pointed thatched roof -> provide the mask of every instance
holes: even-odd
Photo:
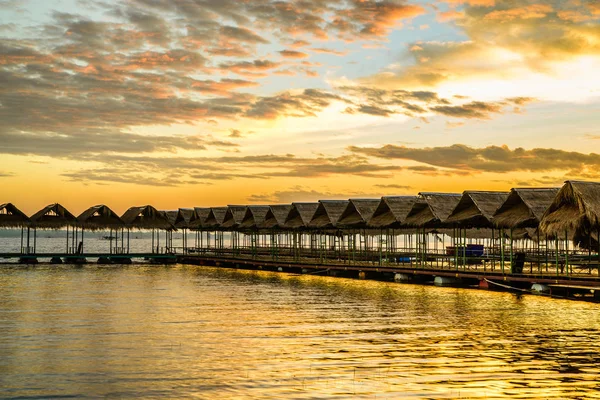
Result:
[[[260,229],[264,228],[265,218],[270,209],[270,206],[256,205],[249,205],[246,209],[244,216],[239,226],[240,229]]]
[[[380,202],[380,199],[350,199],[349,202],[337,222],[338,227],[351,227],[358,228],[365,227],[371,218]]]
[[[3,228],[22,227],[28,225],[30,221],[29,217],[21,211],[15,206],[11,203],[5,203],[0,205],[0,227]]]
[[[94,230],[115,229],[123,227],[125,224],[117,214],[105,205],[97,205],[89,208],[80,214],[77,218],[79,226],[80,226],[86,229]]]
[[[171,224],[177,228],[181,229],[185,229],[189,228],[191,223],[192,223],[197,219],[197,215],[195,209],[191,208],[180,208],[177,210],[168,210],[163,212],[168,219]]]
[[[320,200],[316,210],[307,227],[313,228],[326,229],[331,229],[335,227],[340,217],[350,202],[347,200]]]
[[[163,210],[165,211],[161,211],[169,221],[174,226],[178,216],[178,210]]]
[[[418,200],[413,206],[407,216],[405,222],[406,225],[417,227],[441,227],[458,203],[463,195],[456,193],[447,193],[425,192],[420,192]]]
[[[398,228],[404,223],[408,214],[417,200],[417,196],[384,196],[381,199],[371,218],[368,223],[369,226],[377,228],[389,227],[390,228]]]
[[[544,214],[540,222],[540,229],[542,233],[551,237],[557,236],[564,237],[565,232],[578,232],[576,236],[585,239],[585,237],[597,232],[600,228],[600,183],[596,182],[570,181],[566,181],[562,188],[560,189],[555,198]]]
[[[237,228],[242,221],[246,212],[247,206],[243,205],[228,205],[223,221],[220,228],[228,229],[233,228]]]
[[[77,218],[65,208],[61,204],[55,203],[45,207],[30,217],[32,227],[43,228],[58,229],[67,226],[75,226],[77,223]]]
[[[173,224],[169,221],[169,219],[164,213],[149,205],[137,206],[129,208],[121,217],[121,218],[126,225],[132,228],[145,229],[158,229],[173,230],[174,228]]]
[[[179,208],[178,213],[175,224],[174,224],[176,228],[186,229],[190,227],[190,226],[198,217],[198,216],[194,208]]]
[[[270,205],[264,219],[263,228],[267,229],[282,228],[289,213],[292,208],[292,204],[282,204],[280,205]]]
[[[492,218],[497,209],[502,205],[507,198],[509,193],[507,192],[481,191],[464,191],[460,200],[445,223],[475,228],[492,227]]]
[[[500,207],[493,216],[493,222],[497,227],[506,228],[536,228],[538,225],[544,213],[553,202],[560,188],[513,188],[505,202]]]
[[[292,203],[292,207],[289,212],[284,223],[284,228],[288,229],[301,228],[307,227],[313,216],[319,206],[319,203],[300,203]]]
[[[207,228],[217,229],[221,227],[228,209],[228,207],[211,207],[209,212],[204,222],[204,227]]]
[[[188,224],[188,228],[194,230],[199,230],[205,227],[205,223],[209,215],[211,210],[210,208],[194,207],[194,216],[191,217]]]

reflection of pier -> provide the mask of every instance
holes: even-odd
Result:
[[[59,204],[49,206],[29,218],[10,204],[0,205],[0,226],[21,228],[21,253],[0,256],[17,257],[24,262],[53,255],[36,253],[36,230],[67,228],[66,248],[57,256],[67,261],[97,257],[101,261],[114,262],[139,257],[160,261],[173,260],[176,256],[180,262],[215,265],[258,267],[336,274],[355,274],[359,276],[383,274],[381,278],[416,281],[434,279],[439,283],[472,283],[484,287],[493,285],[544,291],[570,289],[591,294],[590,289],[599,285],[600,253],[600,183],[568,181],[562,188],[513,189],[509,192],[466,191],[460,194],[422,192],[417,196],[389,196],[378,199],[358,199],[257,206],[234,205],[221,207],[158,211],[150,206],[132,207],[120,217],[106,206],[94,206],[76,218]],[[85,251],[84,232],[108,229],[111,238],[107,253],[91,255]],[[129,246],[131,230],[152,231],[151,247],[147,252],[132,254]],[[174,246],[172,233],[177,230],[183,233],[181,242]]]

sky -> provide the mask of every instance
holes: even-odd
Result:
[[[134,205],[151,204],[160,209],[235,204],[273,204],[324,199],[364,198],[418,193],[422,191],[507,190],[513,187],[559,187],[565,179],[600,180],[600,3],[596,0],[299,0],[0,0],[0,202],[11,202],[30,214],[51,203],[59,202],[76,214],[95,204],[106,204],[119,213]]]

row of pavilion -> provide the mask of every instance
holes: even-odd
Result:
[[[223,207],[208,207],[182,208],[171,211],[160,211],[150,205],[130,208],[121,217],[106,205],[92,206],[77,217],[59,204],[49,205],[31,216],[27,216],[11,203],[0,204],[0,227],[19,227],[27,230],[27,243],[24,252],[31,252],[29,230],[72,228],[72,252],[82,251],[76,245],[86,230],[110,230],[121,235],[121,251],[127,254],[129,246],[125,247],[123,232],[134,229],[151,230],[153,252],[158,241],[158,231],[165,231],[165,246],[173,252],[172,231],[183,230],[182,252],[229,252],[233,255],[259,257],[262,251],[272,257],[283,257],[285,248],[294,259],[311,256],[352,260],[377,258],[379,263],[391,260],[427,263],[437,259],[431,256],[439,253],[440,235],[451,239],[451,246],[443,246],[441,254],[452,257],[452,265],[467,265],[469,257],[481,258],[483,245],[486,253],[494,251],[501,257],[502,269],[506,257],[512,265],[517,245],[528,253],[536,254],[538,267],[551,255],[557,265],[569,260],[559,260],[559,249],[568,258],[570,242],[574,245],[570,251],[587,251],[588,263],[600,256],[600,182],[566,181],[562,188],[513,188],[508,192],[467,190],[462,193],[421,192],[416,196],[385,196],[379,199],[326,200],[273,205],[231,205]],[[187,230],[195,231],[195,244],[188,245]],[[409,256],[391,258],[401,253]],[[225,240],[223,233],[228,233],[229,241]]]

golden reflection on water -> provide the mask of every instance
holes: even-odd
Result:
[[[229,270],[202,267],[112,266],[89,266],[83,267],[5,267],[0,278],[0,397],[98,397],[301,398],[557,398],[600,398],[599,309],[595,304],[483,291],[332,278],[316,276]]]

